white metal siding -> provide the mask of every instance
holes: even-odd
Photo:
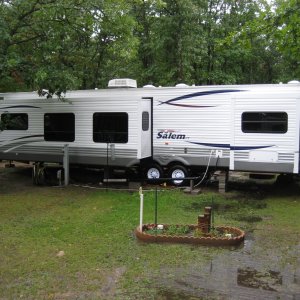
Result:
[[[73,148],[69,151],[79,156],[97,157],[105,154],[106,144],[93,142],[92,124],[94,112],[127,112],[129,116],[129,138],[127,144],[116,144],[116,154],[123,157],[137,157],[137,152],[140,146],[139,135],[141,128],[139,113],[139,101],[144,97],[153,97],[153,126],[154,154],[169,162],[174,158],[181,158],[185,161],[193,157],[193,163],[198,164],[197,158],[203,162],[207,161],[212,152],[219,149],[223,150],[222,156],[230,160],[230,168],[234,169],[234,162],[249,162],[249,150],[233,151],[233,147],[242,146],[273,146],[262,151],[276,151],[278,155],[278,163],[294,164],[294,172],[298,172],[299,150],[299,121],[300,107],[298,103],[300,99],[300,86],[294,85],[251,85],[247,86],[208,86],[183,88],[127,89],[80,91],[68,92],[64,103],[53,99],[42,99],[35,93],[15,93],[1,94],[5,101],[0,101],[0,114],[6,111],[19,113],[26,112],[29,116],[29,129],[25,131],[6,131],[0,132],[0,153],[18,145],[18,149],[33,153],[38,152],[48,153],[60,151],[65,142],[44,142],[38,137],[27,139],[22,147],[17,139],[23,136],[36,135],[44,135],[44,113],[59,112],[73,112],[75,116],[75,142],[68,143]],[[284,111],[288,113],[288,132],[284,134],[267,134],[245,133],[241,132],[241,114],[245,111]],[[184,134],[186,139],[157,139],[158,130],[172,130],[177,134]],[[185,96],[196,92],[226,90],[236,89],[242,91],[235,93],[221,93],[210,95],[205,95],[189,98]],[[178,97],[183,97],[176,104],[188,106],[175,106],[165,102]],[[4,108],[18,105],[29,105],[41,108]]]
[[[234,119],[234,146],[239,147],[257,147],[270,146],[267,148],[257,149],[267,154],[273,151],[278,153],[278,163],[285,163],[294,164],[295,146],[297,138],[298,127],[297,116],[297,107],[295,95],[287,92],[260,91],[258,92],[251,92],[244,95],[240,93],[239,98],[235,98]],[[241,120],[243,112],[286,112],[288,116],[288,131],[285,133],[244,133],[241,129]],[[234,150],[234,157],[235,161],[249,161],[249,153],[256,150]]]

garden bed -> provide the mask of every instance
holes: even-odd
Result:
[[[136,237],[140,240],[146,242],[161,242],[176,243],[199,244],[215,246],[226,246],[237,245],[243,242],[245,236],[245,232],[235,227],[223,226],[216,227],[211,229],[209,233],[202,233],[199,229],[198,225],[173,225],[163,224],[163,229],[157,229],[156,224],[144,224],[141,232],[140,227],[136,227],[135,233]]]

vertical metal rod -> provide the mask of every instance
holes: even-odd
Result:
[[[212,224],[212,228],[214,231],[214,199],[212,195],[211,207],[212,209],[211,215],[212,221],[211,219]]]
[[[190,181],[190,192],[192,192],[194,188],[194,181],[192,178]]]
[[[157,200],[158,195],[157,186],[155,189],[155,228],[157,228],[157,217],[158,211],[157,213],[158,205],[158,198]]]
[[[64,185],[67,186],[68,186],[69,182],[69,151],[68,144],[65,144],[63,150],[63,160],[64,176]]]
[[[142,233],[143,229],[143,208],[144,196],[142,191],[142,187],[141,186],[139,190],[140,198],[140,230]]]
[[[106,185],[106,192],[108,188],[109,169],[109,162],[108,158],[109,150],[109,144],[107,141],[106,157],[106,167],[104,173],[104,177],[106,182],[105,187]]]

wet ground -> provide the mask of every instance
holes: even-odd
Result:
[[[208,263],[199,265],[196,263],[192,266],[169,270],[164,268],[161,272],[164,276],[160,278],[161,282],[158,286],[160,290],[156,299],[167,299],[171,300],[180,299],[185,300],[208,299],[236,300],[245,299],[262,299],[281,299],[300,300],[300,232],[295,232],[281,241],[276,238],[276,232],[271,228],[267,228],[265,232],[263,228],[256,225],[265,220],[254,217],[254,219],[249,218],[246,233],[246,237],[244,243],[238,248],[228,248],[224,251],[220,251],[219,254],[212,254]],[[211,250],[207,247],[208,254]],[[268,236],[274,235],[274,239]],[[299,212],[299,223],[300,221],[300,210]],[[196,247],[193,251],[197,251]]]
[[[217,256],[206,265],[200,267],[196,266],[189,268],[178,268],[176,272],[177,275],[168,277],[168,270],[166,269],[161,272],[167,275],[162,279],[160,292],[157,299],[234,299],[238,300],[243,299],[288,299],[295,300],[300,299],[300,244],[292,255],[299,258],[292,264],[281,264],[282,258],[285,254],[280,251],[274,251],[271,253],[258,254],[259,249],[255,249],[254,244],[261,241],[256,241],[252,234],[246,238],[245,245],[240,249],[229,251],[225,254]]]
[[[288,243],[275,241],[272,245],[272,239],[268,241],[268,228],[264,232],[256,224],[264,220],[259,217],[248,220],[246,239],[244,244],[237,248],[229,248],[211,256],[206,264],[195,264],[191,266],[174,269],[162,267],[160,271],[160,277],[153,278],[156,286],[156,295],[153,295],[153,299],[164,300],[171,300],[180,299],[185,300],[208,299],[283,299],[300,300],[300,233],[296,232],[289,238],[294,242]],[[32,185],[31,168],[27,166],[18,165],[16,169],[9,169],[5,172],[0,172],[0,193],[8,193],[14,189],[23,190]],[[252,197],[264,198],[264,193],[268,192],[271,187],[261,188],[249,182],[245,191],[245,195],[250,193]],[[297,200],[299,196],[298,190],[287,190],[287,193],[292,193]],[[229,209],[231,207],[214,207],[218,210]],[[245,188],[245,185],[235,184],[236,188]],[[265,204],[263,202],[257,202],[263,208]],[[197,247],[191,247],[191,251],[197,251]],[[241,177],[240,183],[248,178]],[[87,175],[83,183],[85,184],[88,179]],[[234,178],[233,182],[237,182],[239,178]],[[196,206],[189,209],[198,209]],[[207,248],[208,254],[211,249]],[[300,210],[299,212],[299,223],[300,221]],[[0,167],[4,167],[3,162]]]
[[[155,279],[157,283],[160,279],[159,291],[156,299],[168,299],[172,300],[179,299],[185,300],[208,299],[236,300],[245,299],[283,299],[300,300],[300,232],[295,232],[281,240],[277,238],[276,227],[257,226],[272,217],[266,216],[262,217],[254,214],[250,210],[264,209],[267,205],[265,201],[266,197],[283,196],[289,196],[293,202],[299,201],[300,193],[299,178],[293,185],[283,185],[282,188],[275,184],[276,177],[268,176],[257,179],[251,177],[247,174],[240,174],[234,173],[229,184],[231,190],[235,189],[239,191],[238,197],[250,213],[248,216],[244,211],[233,215],[236,220],[246,222],[246,235],[245,242],[239,248],[228,248],[216,255],[212,255],[208,263],[199,265],[195,262],[193,266],[174,269],[162,269],[160,273],[165,275]],[[214,209],[218,211],[229,211],[233,209],[230,204],[222,206],[216,204]],[[192,206],[186,208],[199,211],[196,201]],[[278,236],[282,237],[284,230],[279,229]],[[299,223],[300,221],[300,209],[299,211]],[[207,248],[208,254],[211,249]]]

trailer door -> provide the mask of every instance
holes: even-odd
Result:
[[[150,157],[152,156],[152,147],[153,143],[152,132],[153,132],[152,125],[152,107],[153,99],[151,98],[142,98],[140,103],[139,118],[139,124],[138,128],[139,132],[139,138],[138,159],[140,159]]]

